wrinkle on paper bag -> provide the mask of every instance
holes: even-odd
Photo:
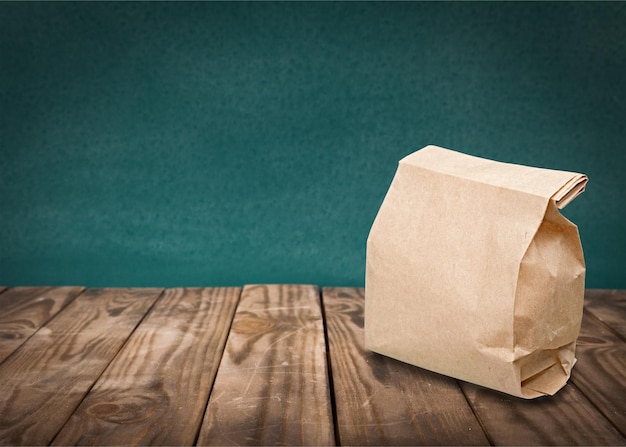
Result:
[[[429,146],[402,159],[370,232],[367,248],[365,311],[365,343],[369,349],[430,370],[525,398],[553,394],[565,385],[575,362],[574,351],[582,317],[585,265],[577,227],[558,212],[584,190],[588,177],[580,174],[495,162],[433,146]]]

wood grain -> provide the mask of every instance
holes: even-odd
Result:
[[[612,331],[592,317],[585,313],[577,345],[576,356],[578,360],[572,372],[572,381],[600,410],[626,438],[626,343]]]
[[[318,290],[313,286],[270,285],[266,286],[245,286],[216,379],[198,441],[198,445],[332,445],[334,439],[327,370],[323,325]]]
[[[198,432],[240,293],[240,288],[194,289],[168,289],[138,328],[54,441],[54,445],[193,445]]]
[[[607,290],[589,289],[585,291],[585,310],[590,313],[596,318],[608,326],[614,331],[621,336],[622,340],[626,341],[626,290]]]
[[[17,287],[0,294],[0,363],[4,360],[30,337],[34,333],[76,297],[84,289],[81,287]]]
[[[363,289],[347,288],[324,288],[323,299],[327,324],[331,371],[335,398],[338,437],[341,444],[350,445],[486,445],[488,441],[455,380],[365,350],[363,338],[363,320],[364,304]]]
[[[587,290],[585,311],[571,383],[554,396],[528,401],[451,379],[363,350],[363,288],[324,288],[322,310],[316,286],[246,286],[236,312],[238,289],[129,289],[90,289],[81,293],[81,287],[11,288],[0,291],[0,445],[136,444],[169,445],[213,444],[292,445],[369,444],[626,445],[626,342],[624,336],[626,291]],[[323,314],[327,324],[329,353],[325,353]],[[332,423],[331,391],[334,395],[336,434]]]
[[[70,416],[91,387],[118,351],[139,322],[161,293],[161,289],[90,289],[76,298],[53,319],[39,330],[0,366],[0,397],[0,443],[12,445],[47,445]]]

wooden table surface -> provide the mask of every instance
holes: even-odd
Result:
[[[254,285],[241,288],[113,289],[87,289],[80,287],[54,287],[0,288],[0,443],[6,445],[137,445],[490,445],[626,445],[626,291],[588,290],[576,364],[569,384],[556,395],[529,401],[516,398],[429,372],[367,351],[363,347],[363,288],[319,288],[305,285]]]

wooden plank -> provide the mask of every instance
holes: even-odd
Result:
[[[626,340],[626,290],[611,290],[589,289],[585,291],[585,310],[608,326],[621,336],[622,340]]]
[[[30,337],[34,333],[76,297],[84,289],[81,287],[15,287],[0,295],[0,363],[4,360]]]
[[[325,288],[322,293],[327,325],[331,369],[336,409],[336,426],[339,442],[346,445],[486,445],[488,441],[458,385],[456,380],[365,350],[363,335],[364,290],[352,288]]]
[[[240,288],[194,289],[168,289],[105,372],[54,441],[54,445],[193,445],[198,432],[240,293]]]
[[[89,289],[75,299],[60,313],[37,332],[0,366],[0,397],[0,443],[14,445],[47,445],[70,416],[96,380],[161,293],[161,289]]]
[[[481,420],[488,433],[491,443],[497,445],[624,445],[625,440],[615,429],[576,388],[569,383],[555,395],[529,400],[514,397],[471,384],[463,382],[462,386],[477,415]]]
[[[572,381],[603,414],[626,438],[626,343],[612,331],[589,315],[585,314],[577,344],[576,356],[578,360],[572,372]]]
[[[327,371],[323,325],[318,289],[313,286],[270,285],[266,286],[246,286],[243,291],[216,379],[198,441],[198,445],[332,445],[334,438]]]

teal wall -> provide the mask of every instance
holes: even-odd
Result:
[[[259,282],[285,282],[351,286],[363,284],[366,236],[401,157],[431,143],[496,160],[588,173],[589,189],[563,212],[579,226],[588,266],[587,287],[626,288],[626,3],[357,3],[0,3],[0,11],[0,285],[69,284],[122,286],[231,285]]]

